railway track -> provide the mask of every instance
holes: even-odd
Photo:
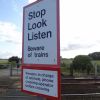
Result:
[[[62,100],[100,100],[100,80],[98,79],[71,79],[63,78],[61,82],[61,92]],[[10,82],[6,83],[5,81],[1,81],[0,84],[0,100],[33,100],[34,97],[34,100],[37,100],[37,97],[36,96],[32,96],[27,94],[25,94],[20,91],[20,89],[13,88],[9,87],[10,85],[11,84],[7,84]],[[88,99],[83,99],[83,97],[86,98],[90,98]],[[93,98],[97,98],[95,99],[91,99],[91,97]],[[79,97],[81,99],[78,99]],[[75,99],[76,97],[77,99]]]
[[[64,94],[76,94],[79,93],[77,94],[81,93],[79,94],[83,93],[81,94],[88,93],[100,93],[100,79],[68,79],[64,78],[63,80],[62,78],[61,89],[61,93]]]
[[[62,78],[61,82],[64,83],[70,83],[68,82],[73,83],[81,83],[85,82],[85,83],[89,82],[93,83],[91,82],[98,82],[99,84],[100,80],[100,79],[92,79],[94,78],[88,79],[86,79],[82,78],[84,79],[80,78],[74,79],[66,78]]]

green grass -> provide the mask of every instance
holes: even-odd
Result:
[[[6,59],[0,59],[0,64],[7,64],[8,62],[8,60]]]
[[[68,64],[72,63],[72,59],[67,59],[63,58],[65,59],[61,59],[61,62],[63,62],[67,64]]]
[[[95,60],[97,61],[92,61],[98,65],[100,65],[100,60]]]

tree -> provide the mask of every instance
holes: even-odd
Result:
[[[74,70],[78,71],[82,71],[82,72],[86,70],[88,75],[93,67],[91,60],[91,58],[89,56],[85,55],[79,55],[77,56],[73,59],[72,66]]]
[[[21,59],[16,56],[13,56],[9,58],[8,61],[10,62],[14,62],[19,63],[20,60]]]
[[[100,60],[100,52],[93,52],[95,53],[90,53],[89,56],[94,60]]]

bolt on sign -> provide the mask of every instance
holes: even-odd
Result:
[[[28,93],[35,95],[38,95],[43,96],[50,99],[51,100],[60,100],[60,69],[58,68],[52,68],[52,67],[50,68],[42,67],[42,69],[39,67],[35,67],[31,68],[23,66],[22,77],[22,91]]]
[[[59,5],[59,0],[39,0],[29,5],[24,7],[23,16],[23,58],[23,64],[34,64],[51,65],[60,65],[60,49],[60,41],[59,37],[60,39],[59,33],[60,35],[59,26],[59,8],[58,3]]]

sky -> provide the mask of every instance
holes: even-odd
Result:
[[[77,55],[86,55],[93,52],[100,52],[100,0],[60,0],[60,55],[64,58],[72,58],[76,56]],[[0,0],[0,58],[8,58],[12,56],[15,56],[22,57],[22,35],[23,11],[23,7],[27,5],[32,2],[37,1],[35,0]]]

